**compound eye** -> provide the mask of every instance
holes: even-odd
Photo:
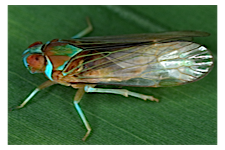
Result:
[[[31,70],[32,73],[37,72],[42,71],[40,70],[44,67],[45,61],[45,59],[43,55],[39,54],[34,54],[32,55],[31,55],[27,57],[27,61],[28,65]]]

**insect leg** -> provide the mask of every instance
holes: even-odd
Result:
[[[30,99],[35,96],[36,93],[41,90],[54,84],[56,83],[50,80],[49,80],[43,83],[39,86],[25,99],[22,104],[11,109],[12,110],[16,109],[20,109],[20,108],[24,107],[24,105],[28,102],[29,102]]]
[[[85,89],[85,92],[90,92],[105,93],[110,93],[124,95],[122,96],[128,97],[129,95],[132,96],[145,100],[149,99],[149,100],[158,102],[159,100],[155,98],[152,96],[142,94],[134,92],[129,91],[125,89],[110,89],[98,88],[94,88],[88,85],[86,85],[84,89]]]
[[[71,38],[73,39],[80,38],[86,35],[92,31],[93,29],[92,25],[89,18],[87,16],[87,21],[88,27],[83,30]]]
[[[91,131],[91,128],[82,110],[79,105],[79,103],[84,93],[85,93],[84,88],[85,87],[80,87],[82,88],[79,88],[74,98],[74,104],[75,108],[80,116],[82,121],[84,124],[87,130],[86,134],[85,135],[82,139],[84,142],[86,139],[89,135]]]

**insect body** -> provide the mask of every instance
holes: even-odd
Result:
[[[72,39],[66,40],[55,39],[45,44],[41,42],[36,42],[29,46],[27,50],[23,54],[23,59],[25,66],[29,69],[31,73],[44,73],[49,80],[44,83],[34,90],[21,105],[15,108],[21,108],[40,90],[54,84],[61,84],[67,86],[71,86],[78,89],[74,99],[74,105],[88,131],[83,138],[84,141],[91,132],[91,128],[82,111],[78,103],[85,92],[95,92],[120,94],[126,96],[130,95],[145,100],[159,101],[152,96],[145,95],[133,92],[123,89],[112,89],[94,88],[99,84],[105,84],[129,86],[154,87],[174,86],[196,81],[204,76],[211,70],[213,63],[213,57],[206,47],[190,41],[192,37],[205,36],[210,35],[206,32],[194,31],[184,31],[149,34],[142,34],[118,36],[92,37],[80,38],[92,30],[90,22],[88,21],[89,26]]]

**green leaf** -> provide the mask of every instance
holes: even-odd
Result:
[[[166,144],[175,145],[180,144],[197,145],[208,144],[217,144],[217,64],[216,60],[217,56],[217,6],[8,6],[8,38],[8,102],[9,108],[20,104],[33,89],[42,83],[47,80],[43,74],[30,74],[24,66],[22,60],[22,53],[29,45],[36,41],[46,42],[56,38],[64,39],[68,39],[83,29],[87,26],[85,18],[89,17],[94,27],[94,31],[88,36],[112,35],[144,33],[184,30],[197,30],[209,32],[212,36],[206,37],[195,38],[194,41],[204,45],[210,49],[215,58],[215,62],[213,70],[204,78],[199,81],[185,85],[175,87],[157,88],[147,88],[123,87],[129,90],[145,94],[152,95],[160,100],[159,103],[141,100],[133,97],[124,97],[120,95],[106,94],[85,94],[80,104],[93,130],[93,131],[85,143],[81,140],[86,131],[72,103],[76,90],[72,88],[59,85],[55,85],[43,90],[38,94],[21,110],[8,112],[8,144],[12,145],[51,144],[77,144],[81,145],[108,144],[135,144],[149,145],[153,144],[162,145]]]

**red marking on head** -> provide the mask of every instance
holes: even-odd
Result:
[[[37,45],[44,44],[40,41],[38,41],[34,43],[29,46],[28,48],[30,48]]]

